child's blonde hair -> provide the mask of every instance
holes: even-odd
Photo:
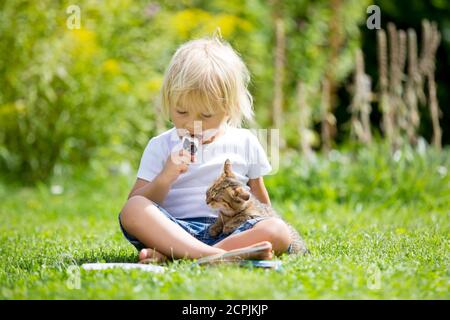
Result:
[[[162,109],[167,117],[169,113],[169,107],[179,106],[193,110],[212,112],[218,109],[229,114],[228,125],[240,127],[244,119],[250,122],[253,118],[252,97],[247,88],[250,78],[248,70],[238,53],[226,42],[215,36],[211,38],[204,38],[190,41],[179,47],[173,57],[165,74],[161,92],[161,99]]]

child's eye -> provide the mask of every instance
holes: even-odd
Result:
[[[181,111],[177,110],[177,113],[183,115],[188,113],[185,111]]]
[[[210,118],[213,116],[210,114],[203,114],[201,115],[205,118]]]

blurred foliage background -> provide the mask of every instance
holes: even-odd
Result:
[[[302,83],[308,93],[307,103],[310,107],[311,119],[310,141],[314,149],[321,147],[320,131],[323,78],[329,79],[335,94],[332,113],[337,122],[332,148],[353,143],[350,137],[350,89],[355,63],[355,51],[362,47],[366,60],[366,69],[376,87],[377,72],[376,33],[366,27],[367,7],[372,4],[380,5],[382,29],[390,20],[402,28],[415,28],[419,33],[421,20],[426,18],[436,22],[442,34],[442,42],[437,51],[436,76],[444,145],[450,142],[450,104],[448,71],[450,62],[450,3],[443,0],[402,2],[357,0],[302,0],[270,1],[206,0],[162,1],[124,0],[103,2],[90,0],[80,0],[76,2],[44,0],[40,1],[0,1],[0,173],[8,180],[26,184],[47,180],[56,172],[91,165],[100,170],[118,170],[129,172],[135,169],[148,139],[171,124],[159,118],[157,99],[165,69],[177,47],[190,39],[211,35],[219,26],[222,35],[242,56],[252,74],[250,89],[254,97],[257,127],[273,127],[273,110],[277,73],[282,91],[283,124],[281,131],[287,149],[300,150],[299,121],[302,117],[297,100],[298,83]],[[65,10],[72,4],[79,6],[81,27],[77,29],[67,28],[67,21],[72,15]],[[431,141],[432,130],[427,109],[423,107],[420,135]],[[376,137],[383,137],[379,127],[380,111],[374,103],[371,118]],[[284,49],[277,68],[277,32],[282,35]],[[277,29],[277,22],[282,21],[282,28]]]

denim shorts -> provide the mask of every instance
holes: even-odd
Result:
[[[167,218],[176,223],[193,236],[204,243],[212,246],[231,235],[239,233],[252,228],[256,223],[270,217],[259,217],[248,220],[242,224],[230,234],[221,234],[216,237],[211,237],[208,231],[209,227],[218,219],[214,217],[203,217],[179,219],[172,216],[163,208],[155,203],[154,204]],[[119,224],[122,231],[127,240],[139,251],[146,247],[139,240],[125,230],[122,225],[119,213]]]

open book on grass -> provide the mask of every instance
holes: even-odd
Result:
[[[85,270],[94,270],[119,269],[129,270],[132,269],[138,269],[144,271],[150,272],[161,273],[165,271],[165,267],[152,264],[129,263],[86,263],[88,264],[83,264],[81,267]]]

